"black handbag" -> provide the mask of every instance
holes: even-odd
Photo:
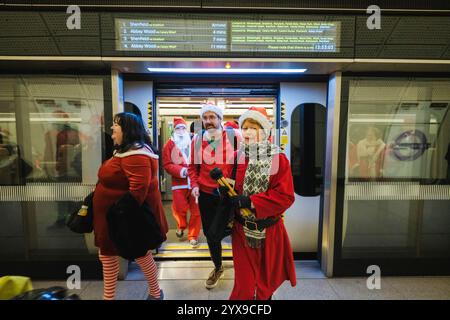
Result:
[[[80,209],[72,213],[69,217],[66,223],[67,227],[73,232],[82,234],[87,233],[91,233],[93,230],[93,200],[94,192],[92,192],[87,196],[86,196]]]
[[[128,191],[124,196],[117,200],[107,213],[107,219],[109,236],[120,256],[128,260],[132,260],[146,255],[148,251],[158,248],[167,238],[162,233],[160,227],[153,213],[145,201],[141,206]]]
[[[207,234],[207,238],[212,241],[219,242],[232,233],[232,223],[234,219],[234,209],[228,196],[222,196],[220,202],[216,208],[215,215],[212,221]]]
[[[216,208],[215,215],[212,221],[207,234],[207,238],[213,241],[220,242],[226,237],[231,235],[235,212],[235,208],[232,206],[230,198],[226,192],[221,193],[220,198],[220,202]],[[241,153],[239,151],[235,159],[232,171],[231,179],[236,180],[237,161]]]

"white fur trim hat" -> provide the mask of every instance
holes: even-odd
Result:
[[[272,124],[268,117],[268,115],[265,108],[263,107],[250,107],[247,111],[240,116],[239,121],[239,127],[242,128],[242,126],[246,119],[252,119],[258,122],[266,133],[268,137],[272,128]]]
[[[213,104],[204,104],[201,109],[200,114],[201,118],[205,112],[212,112],[216,113],[219,118],[222,119],[223,119],[223,109]]]

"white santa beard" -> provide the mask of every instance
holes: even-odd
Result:
[[[223,131],[221,127],[217,128],[212,128],[205,130],[203,138],[205,139],[203,140],[218,140],[221,138],[222,134]]]
[[[183,151],[190,146],[190,143],[191,141],[189,133],[186,132],[182,135],[174,134],[174,138],[173,139],[177,148]]]

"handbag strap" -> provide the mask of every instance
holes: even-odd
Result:
[[[231,179],[235,181],[236,180],[237,166],[238,160],[240,157],[242,153],[242,150],[239,150],[237,153],[236,157],[235,157],[232,171],[231,178]]]

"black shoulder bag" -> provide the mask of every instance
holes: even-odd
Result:
[[[216,209],[215,215],[213,220],[208,231],[208,238],[214,241],[220,242],[223,239],[228,236],[231,235],[234,218],[235,210],[231,203],[230,199],[228,194],[221,194],[220,202]],[[239,157],[241,153],[239,151],[235,159],[234,158],[234,163],[231,176],[231,179],[236,180],[237,162]]]
[[[91,233],[93,230],[93,200],[94,192],[92,192],[87,196],[86,196],[80,209],[72,213],[69,217],[66,223],[67,227],[73,232],[82,234],[87,233]]]

